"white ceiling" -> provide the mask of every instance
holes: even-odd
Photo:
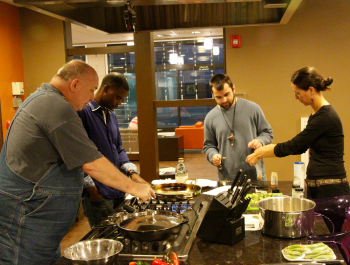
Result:
[[[128,33],[108,34],[104,32],[88,27],[72,24],[72,39],[73,45],[96,44],[108,43],[133,42],[133,32]],[[200,29],[183,29],[168,31],[158,31],[154,32],[154,40],[187,39],[209,37],[223,37],[223,28],[202,28]]]

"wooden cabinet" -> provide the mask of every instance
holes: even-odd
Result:
[[[176,135],[174,136],[158,136],[159,159],[159,161],[177,161],[179,157],[183,157],[184,149],[184,143],[183,136],[181,135]]]
[[[159,161],[177,161],[179,157],[182,157],[184,152],[184,139],[183,135],[163,135],[159,134],[158,137]],[[130,160],[133,161],[139,161],[139,150],[138,131],[129,129],[120,129],[122,139],[123,147],[126,151]]]

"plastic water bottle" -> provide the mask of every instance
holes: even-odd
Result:
[[[179,162],[176,168],[175,173],[175,179],[177,183],[185,183],[188,178],[188,174],[187,169],[184,163],[184,159],[183,158],[179,158],[178,162]]]
[[[294,165],[294,178],[293,185],[298,185],[302,188],[304,188],[305,172],[305,164],[302,162],[295,162]]]

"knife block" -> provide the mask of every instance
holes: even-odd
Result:
[[[229,220],[229,219],[225,221],[219,233],[213,242],[229,245],[233,245],[237,243],[245,238],[245,226],[244,217],[242,216],[237,220],[233,220],[235,221]]]
[[[238,242],[242,240],[245,236],[245,228],[244,219],[245,218],[241,217],[237,220],[230,220],[230,214],[237,206],[231,210],[232,205],[228,197],[227,191],[219,194],[213,198],[206,214],[197,233],[197,237],[204,240],[224,244],[233,245]]]

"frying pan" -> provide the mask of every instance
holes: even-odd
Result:
[[[198,196],[201,192],[201,187],[197,185],[192,184],[178,183],[163,183],[165,184],[161,184],[153,186],[156,196],[157,199],[167,202],[172,202],[188,200],[192,199]]]
[[[131,239],[142,242],[161,241],[169,239],[170,237],[178,234],[183,224],[188,223],[188,217],[184,216],[180,214],[168,211],[157,210],[157,211],[148,210],[146,211],[119,215],[119,216],[115,221],[119,229],[119,232],[124,236]]]

